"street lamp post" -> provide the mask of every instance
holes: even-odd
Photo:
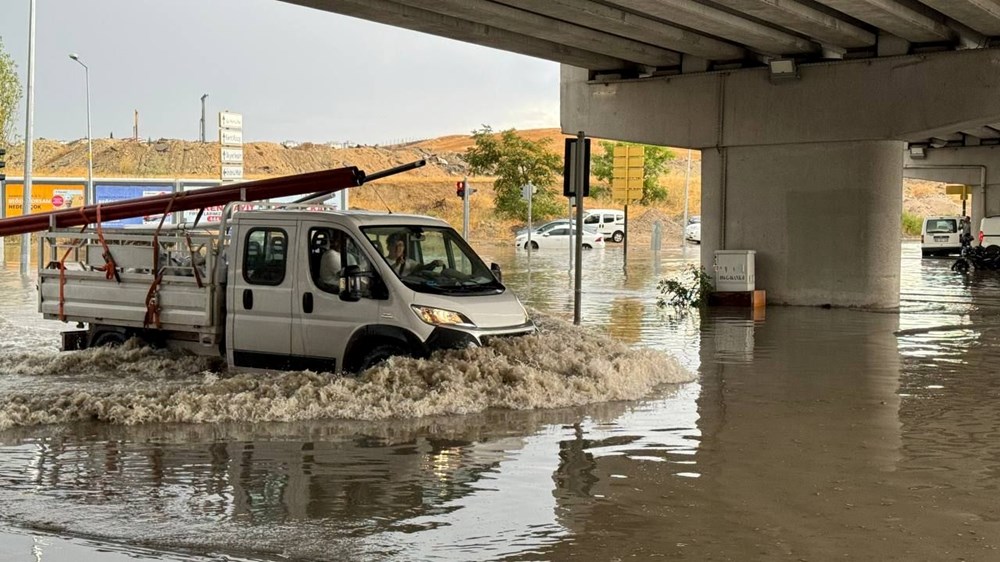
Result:
[[[81,60],[77,54],[72,53],[68,56],[85,68],[86,92],[87,116],[88,163],[87,190],[85,194],[85,204],[91,204],[94,200],[93,175],[93,157],[92,146],[91,123],[90,97],[89,78],[89,67]]]

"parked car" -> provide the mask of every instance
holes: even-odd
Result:
[[[688,241],[699,244],[701,243],[701,226],[700,220],[697,222],[691,223],[686,226],[684,230],[684,238]]]
[[[550,248],[563,249],[569,249],[571,239],[574,235],[576,229],[564,224],[559,225],[540,233],[533,233],[529,244],[532,249]],[[584,249],[605,248],[604,235],[585,228],[582,237],[582,245]],[[515,244],[518,248],[527,248],[529,243],[527,233],[516,237]]]
[[[700,215],[693,215],[688,218],[688,224],[693,224],[700,223],[701,219]]]
[[[922,256],[958,254],[961,250],[961,234],[962,216],[932,216],[924,218],[921,236],[921,246]]]
[[[978,238],[980,245],[985,246],[996,245],[1000,245],[1000,216],[990,216],[982,218]]]
[[[623,211],[611,209],[593,209],[589,210],[585,210],[584,219],[584,225],[591,227],[615,243],[620,243],[624,241],[626,233],[625,215]]]
[[[570,220],[566,218],[552,220],[541,224],[532,225],[532,231],[536,233],[543,232],[555,227],[558,226],[570,224]],[[516,231],[516,236],[520,236],[526,234],[528,230],[528,226],[524,226]]]

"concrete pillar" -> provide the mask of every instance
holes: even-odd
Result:
[[[902,185],[903,142],[896,141],[864,141],[732,147],[702,151],[702,262],[710,271],[715,249],[756,250],[756,285],[766,290],[769,304],[893,307],[898,305]]]

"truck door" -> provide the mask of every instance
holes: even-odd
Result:
[[[367,298],[354,302],[340,300],[339,273],[347,265],[357,265],[363,271],[372,271],[370,262],[354,238],[345,231],[327,224],[316,222],[304,224],[300,236],[296,297],[296,318],[293,326],[292,351],[298,368],[332,372],[343,368],[345,348],[352,334],[360,327],[378,323],[378,301]]]
[[[237,248],[236,267],[228,297],[227,344],[230,362],[234,365],[259,368],[288,369],[291,352],[292,314],[292,299],[295,286],[295,268],[291,265],[297,230],[294,222],[282,221],[242,229]]]

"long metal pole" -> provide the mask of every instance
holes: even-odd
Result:
[[[573,191],[576,203],[575,238],[575,254],[576,258],[574,288],[574,324],[579,325],[581,321],[582,249],[583,217],[583,196],[584,174],[588,173],[585,164],[585,140],[584,131],[579,131],[577,137],[575,160],[575,178]]]
[[[93,160],[92,139],[91,116],[90,88],[89,85],[89,67],[81,62],[85,69],[86,94],[87,112],[87,127],[88,149],[88,180],[86,204],[92,204],[95,196],[93,182]]]
[[[688,149],[687,160],[687,169],[685,181],[683,219],[681,240],[680,242],[682,247],[686,247],[686,230],[688,225],[689,215],[689,189],[692,157],[691,154],[691,149]]]
[[[200,132],[200,142],[205,144],[206,140],[206,106],[205,101],[209,94],[204,94],[201,98],[201,109]]]
[[[527,241],[527,248],[530,254],[531,250],[532,220],[532,205],[533,193],[534,187],[529,181],[523,188],[527,191],[527,224],[528,228]]]
[[[469,196],[470,198],[469,187],[467,177],[463,177],[463,237],[467,240],[469,239],[470,229],[469,223],[470,205]]]
[[[30,0],[29,7],[29,30],[28,63],[26,102],[26,125],[24,171],[24,180],[22,196],[22,217],[31,214],[31,201],[33,146],[33,112],[34,100],[35,14],[36,0]],[[22,236],[20,270],[21,276],[27,276],[29,271],[29,263],[31,240],[31,234],[26,232]]]

